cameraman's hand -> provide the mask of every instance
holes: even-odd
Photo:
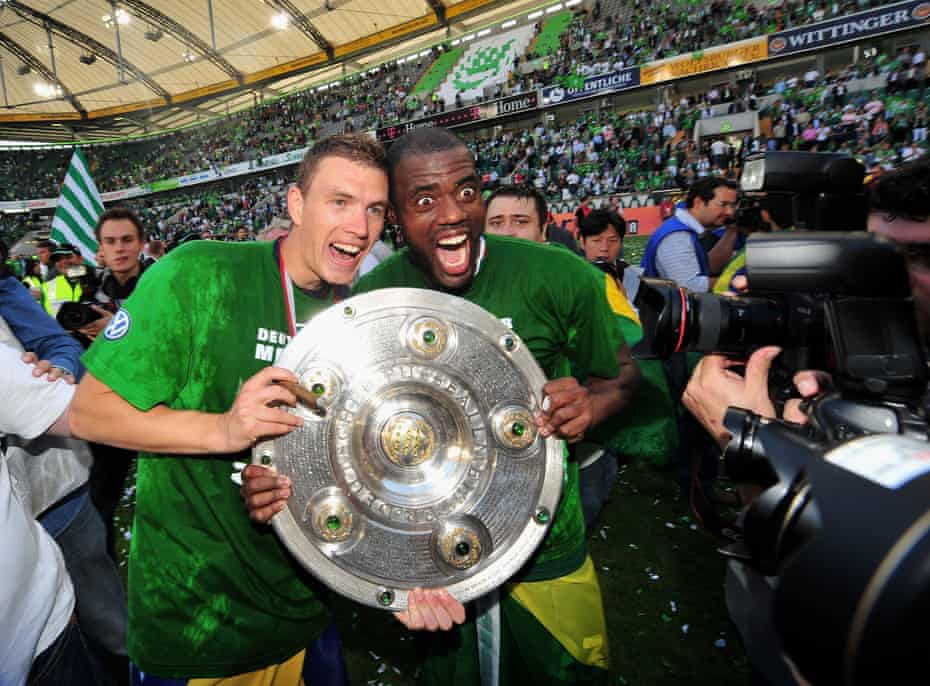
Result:
[[[730,371],[730,367],[741,365],[742,361],[719,355],[708,355],[701,359],[694,371],[681,400],[688,409],[723,448],[730,439],[730,433],[722,426],[727,407],[731,406],[746,409],[766,417],[775,417],[775,409],[768,395],[768,375],[773,359],[782,352],[779,347],[771,346],[756,350],[745,363],[745,377]]]
[[[829,389],[832,385],[832,377],[826,372],[815,370],[804,370],[793,376],[793,383],[805,400]],[[783,418],[788,421],[803,424],[808,421],[808,416],[801,408],[802,399],[792,398],[785,402]]]
[[[92,322],[86,326],[79,329],[77,331],[93,341],[106,327],[114,316],[110,312],[96,305],[89,305],[94,311],[100,315],[100,318]]]
[[[61,379],[72,386],[75,382],[74,376],[62,368],[53,366],[51,361],[47,360],[39,360],[37,355],[32,352],[27,352],[22,355],[22,361],[27,364],[36,365],[32,372],[34,377],[39,378],[46,375],[49,382],[53,382]]]

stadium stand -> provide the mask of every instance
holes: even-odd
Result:
[[[527,54],[538,57],[554,54],[561,48],[561,37],[567,31],[573,20],[573,13],[567,9],[556,13],[546,19],[543,23],[538,34],[530,46]]]
[[[139,140],[84,148],[100,191],[111,191],[303,148],[321,136],[344,130],[370,130],[399,121],[419,118],[446,107],[500,93],[506,94],[595,73],[765,32],[828,19],[838,14],[886,4],[875,0],[850,3],[792,2],[760,7],[742,0],[719,0],[709,5],[680,0],[660,5],[621,0],[594,4],[589,11],[563,11],[549,16],[534,28],[529,25],[446,51],[441,49],[381,66],[371,73],[352,76],[329,87],[299,92],[184,131]],[[72,150],[60,149],[0,151],[0,196],[4,201],[56,196]],[[711,94],[686,102],[695,112],[669,102],[655,126],[678,133],[677,146],[693,134],[697,118],[767,106],[766,88],[753,93]],[[665,134],[656,141],[638,139],[636,154],[624,147],[625,162],[605,176],[622,182],[600,183],[612,190],[662,188],[672,183],[661,169],[668,168]],[[885,91],[910,99],[919,98],[926,85],[926,57],[923,53],[904,57],[879,55],[866,66],[881,85],[869,87],[885,98]],[[771,84],[770,90],[792,100],[804,84],[795,77]],[[917,109],[901,112],[893,121],[898,141],[907,125],[920,129]],[[480,80],[468,74],[490,64],[499,68],[482,73]],[[834,76],[818,76],[817,84],[832,88]],[[588,165],[573,170],[585,179],[593,172]],[[820,143],[836,143],[836,138],[819,131]],[[803,94],[808,111],[815,96],[807,88]],[[501,170],[482,159],[482,165],[502,178]],[[857,143],[854,149],[865,157],[873,151]],[[738,29],[710,31],[708,25]],[[473,88],[455,90],[454,81]],[[706,171],[699,158],[695,173]],[[857,84],[845,85],[852,97]],[[442,80],[438,94],[432,85]]]
[[[454,102],[458,95],[465,101],[486,97],[491,90],[507,82],[514,62],[525,52],[533,37],[533,26],[522,26],[507,32],[477,41],[470,45],[455,67],[439,88],[440,97],[447,102]]]
[[[438,90],[441,85],[457,62],[461,59],[465,52],[465,48],[461,47],[456,47],[444,53],[437,59],[432,64],[424,75],[418,82],[415,87],[413,92],[418,95],[423,94],[428,94]]]

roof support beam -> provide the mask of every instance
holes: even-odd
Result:
[[[265,0],[266,3],[287,13],[294,24],[302,33],[313,41],[319,48],[325,52],[331,61],[334,57],[334,52],[333,47],[310,21],[307,15],[303,14],[290,0]]]
[[[163,29],[180,41],[196,51],[216,67],[241,84],[243,83],[243,75],[230,63],[215,50],[215,32],[213,22],[212,1],[208,7],[210,16],[212,48],[198,36],[168,16],[141,0],[119,0],[121,6],[131,9],[136,15]]]
[[[436,17],[437,21],[440,26],[446,26],[448,22],[446,16],[446,9],[441,0],[427,0],[427,3]]]
[[[5,48],[23,62],[27,66],[41,74],[47,80],[52,84],[60,87],[64,98],[69,101],[73,108],[83,116],[87,114],[86,110],[80,102],[63,83],[61,83],[53,73],[37,58],[19,44],[4,34],[0,32],[0,46]]]
[[[170,103],[171,97],[167,90],[134,65],[93,38],[45,14],[23,4],[17,0],[7,0],[6,5],[23,19],[45,30],[49,30],[53,33],[83,48],[96,54],[118,69],[124,69],[146,85],[152,91]]]
[[[127,115],[121,115],[123,119],[142,129],[147,133],[151,129],[158,131],[166,131],[166,128],[149,119],[145,120]]]
[[[0,86],[2,86],[2,93],[4,101],[4,107],[8,108],[10,107],[6,85],[5,72],[2,56],[0,56]]]

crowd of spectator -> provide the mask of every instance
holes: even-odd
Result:
[[[131,142],[84,148],[99,188],[105,192],[262,157],[302,147],[324,135],[346,129],[367,130],[469,103],[445,103],[435,93],[414,93],[415,85],[442,50],[436,47],[427,55],[383,65],[369,72],[350,76],[326,89],[304,90],[182,131]],[[531,89],[578,77],[666,57],[769,32],[789,28],[884,4],[884,0],[829,2],[822,0],[786,0],[776,5],[762,5],[745,0],[716,0],[709,4],[694,0],[672,0],[664,4],[635,0],[598,0],[578,10],[569,28],[562,33],[560,48],[543,56],[531,52],[517,60],[500,94]],[[0,151],[0,200],[12,200],[56,196],[70,158],[70,149]],[[909,70],[920,72],[920,63],[892,73],[890,88],[907,88]]]
[[[531,183],[551,202],[575,202],[583,198],[629,192],[646,193],[680,189],[709,174],[736,178],[745,155],[764,150],[805,150],[844,152],[854,155],[872,172],[895,167],[927,153],[928,107],[926,60],[922,50],[905,50],[892,59],[882,54],[824,75],[811,71],[795,76],[786,76],[766,85],[750,81],[714,87],[705,92],[681,96],[674,92],[654,110],[629,112],[599,111],[556,125],[537,124],[535,128],[467,141],[477,157],[485,191],[506,183]],[[278,217],[286,217],[286,188],[295,171],[287,167],[248,178],[231,178],[205,188],[143,197],[129,202],[151,232],[171,243],[190,231],[218,237],[235,236],[240,228],[253,236]],[[757,136],[704,137],[696,143],[693,128],[702,117],[759,109],[762,132]],[[7,215],[0,224],[5,236],[21,235],[27,226],[26,215]]]
[[[785,0],[779,3],[757,3],[750,0],[715,0],[709,3],[698,0],[672,0],[660,3],[643,0],[608,0],[603,10],[601,0],[596,0],[591,11],[577,14],[569,30],[562,33],[560,50],[548,55],[527,54],[522,61],[532,63],[531,68],[524,70],[525,89],[533,78],[545,84],[609,72],[752,37],[789,29],[886,4],[888,0],[850,0],[846,2],[828,2],[824,0]]]
[[[882,54],[834,73],[784,77],[767,87],[753,82],[715,87],[706,92],[659,104],[655,110],[625,113],[602,111],[581,116],[559,127],[536,126],[533,130],[500,133],[496,138],[472,141],[486,190],[503,183],[532,183],[551,201],[573,201],[588,195],[654,191],[687,187],[697,178],[712,175],[736,176],[742,159],[750,153],[769,150],[804,150],[847,153],[856,156],[871,171],[890,168],[923,155],[927,149],[927,122],[926,61],[922,51],[906,50],[892,60]],[[694,139],[694,125],[704,117],[759,109],[762,132],[755,137],[748,133],[728,141],[723,136]],[[849,90],[879,80],[878,88]],[[901,73],[908,76],[901,87],[893,87]]]

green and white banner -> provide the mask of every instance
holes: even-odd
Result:
[[[58,199],[55,213],[51,226],[51,238],[56,241],[70,243],[79,249],[85,260],[94,265],[97,249],[97,243],[94,230],[98,219],[104,210],[100,194],[88,170],[86,161],[80,149],[76,149],[73,155]]]

